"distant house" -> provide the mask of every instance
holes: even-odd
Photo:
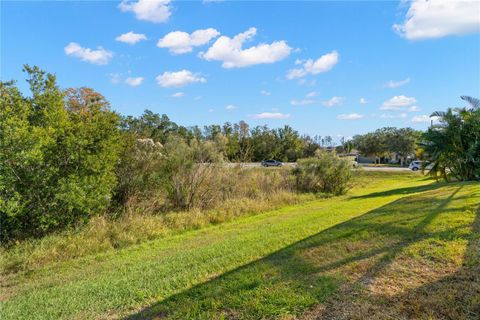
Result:
[[[386,164],[401,164],[405,165],[410,163],[414,158],[415,160],[415,156],[414,154],[403,157],[396,153],[392,153],[386,156],[377,158],[372,156],[366,156],[359,153],[357,153],[357,162],[360,163],[371,164],[375,163]]]

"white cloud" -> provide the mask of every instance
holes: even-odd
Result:
[[[409,97],[402,95],[398,96],[395,96],[388,100],[384,102],[382,106],[379,108],[382,110],[401,110],[406,107],[410,106],[416,103],[418,101],[413,97]]]
[[[340,105],[344,102],[345,98],[343,97],[342,97],[335,96],[330,99],[322,102],[323,105],[327,107],[331,107]]]
[[[185,95],[184,92],[177,92],[171,95],[171,96],[175,98],[180,98],[184,96]]]
[[[190,34],[182,31],[174,31],[167,34],[157,42],[157,47],[164,48],[168,48],[171,54],[182,54],[190,52],[193,50],[193,47],[205,45],[213,39],[221,34],[217,30],[212,28],[204,29],[197,30]]]
[[[321,73],[326,72],[330,70],[337,64],[339,59],[339,55],[337,51],[333,51],[329,53],[322,56],[316,60],[309,59],[304,62],[297,60],[295,63],[298,65],[303,63],[302,67],[289,70],[287,74],[287,79],[294,79],[303,77],[309,74],[315,75]]]
[[[360,114],[356,113],[352,113],[348,114],[341,114],[337,116],[337,119],[342,120],[358,120],[364,118],[364,116]]]
[[[381,114],[380,117],[384,119],[389,119],[402,118],[406,118],[407,116],[407,114],[403,112],[404,113],[396,114]]]
[[[119,7],[121,11],[126,12],[130,11],[134,13],[137,19],[157,23],[163,23],[167,21],[171,15],[171,11],[170,0],[147,0],[129,1],[125,0],[120,3]]]
[[[233,110],[237,108],[237,106],[231,104],[229,105],[228,105],[224,108],[227,110]]]
[[[401,24],[394,24],[392,28],[402,36],[410,40],[419,40],[433,38],[438,38],[450,35],[461,35],[480,31],[480,2],[476,0],[413,0],[406,14],[405,21]]]
[[[315,103],[315,101],[311,99],[304,99],[300,100],[292,100],[291,99],[290,104],[295,106],[302,105],[309,105]]]
[[[318,95],[318,93],[314,91],[312,92],[310,92],[306,94],[307,99],[308,98],[312,98]]]
[[[128,77],[125,81],[125,83],[131,86],[137,86],[141,85],[144,79],[143,77]]]
[[[122,34],[114,39],[117,41],[122,42],[132,45],[142,40],[147,40],[147,37],[143,34],[138,34],[131,31],[130,32]]]
[[[256,114],[251,117],[254,119],[286,119],[290,117],[290,114],[285,114],[276,112],[270,113],[272,112],[264,112],[262,113]]]
[[[271,94],[271,92],[265,90],[261,90],[260,93],[265,96],[270,96]]]
[[[432,120],[431,119],[428,115],[417,115],[419,116],[414,116],[411,120],[412,122],[417,123],[428,123]]]
[[[200,57],[206,60],[211,61],[211,60],[222,61],[222,68],[237,68],[246,67],[258,64],[274,63],[283,59],[290,55],[292,49],[287,45],[286,41],[276,41],[269,44],[263,43],[244,49],[242,47],[245,42],[252,39],[256,34],[256,28],[250,28],[245,32],[238,34],[232,38],[226,36],[222,36],[216,40],[210,48],[204,53],[200,53]]]
[[[158,84],[163,87],[182,87],[189,84],[194,83],[205,83],[206,79],[199,74],[195,74],[188,70],[183,70],[175,72],[165,72],[162,74],[157,76],[156,79]]]
[[[409,112],[417,112],[421,110],[418,106],[414,105],[412,106],[411,106],[406,110]]]
[[[387,82],[384,86],[388,88],[397,88],[405,85],[409,83],[410,82],[410,78],[407,78],[403,80],[395,81],[391,80]]]
[[[89,48],[85,48],[74,42],[70,42],[64,49],[64,51],[67,55],[72,56],[79,58],[83,61],[99,65],[106,65],[110,61],[113,56],[113,53],[100,47],[98,47],[96,51]]]
[[[368,102],[368,100],[362,97],[359,99],[359,103],[362,104],[367,104]]]

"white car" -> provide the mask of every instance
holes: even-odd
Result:
[[[415,160],[410,163],[409,168],[410,169],[413,171],[417,171],[422,169],[423,161]],[[433,165],[433,163],[428,163],[428,160],[424,169],[428,170],[432,169]]]
[[[417,171],[421,169],[422,167],[422,161],[415,160],[410,163],[409,168],[410,169],[413,171]]]

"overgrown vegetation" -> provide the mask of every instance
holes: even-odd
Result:
[[[296,194],[288,192],[279,192],[267,197],[258,197],[254,199],[245,198],[226,201],[214,209],[206,210],[195,209],[187,211],[181,211],[155,215],[147,214],[126,215],[116,219],[100,216],[94,218],[83,227],[77,230],[70,230],[46,236],[40,239],[29,239],[9,248],[0,250],[0,268],[2,272],[9,273],[21,272],[60,262],[121,249],[153,240],[230,221],[242,217],[254,215],[291,205],[304,203],[316,200],[320,197],[310,194]]]
[[[0,136],[0,217],[2,225],[0,239],[6,245],[22,240],[85,225],[92,217],[101,215],[107,220],[135,214],[164,214],[171,211],[211,210],[233,199],[249,201],[260,198],[268,203],[279,194],[291,193],[290,198],[295,198],[297,191],[341,194],[346,189],[330,185],[338,182],[326,177],[322,178],[322,187],[307,188],[293,182],[294,178],[288,169],[274,172],[258,171],[253,179],[245,170],[233,170],[223,164],[228,160],[241,161],[260,160],[269,157],[291,161],[304,156],[311,156],[323,145],[332,145],[332,139],[302,137],[289,126],[272,130],[266,127],[249,128],[245,122],[233,125],[208,126],[202,131],[198,127],[186,128],[178,125],[163,116],[147,111],[140,117],[121,117],[110,110],[110,105],[102,95],[88,88],[62,90],[57,86],[55,76],[34,67],[25,66],[32,96],[23,95],[13,82],[1,83]],[[330,170],[326,167],[315,174],[323,174]]]
[[[210,210],[231,199],[254,199],[274,193],[318,192],[340,194],[347,190],[350,173],[347,163],[334,155],[319,150],[335,151],[332,137],[302,137],[288,126],[278,129],[270,129],[266,126],[250,129],[247,123],[206,126],[203,131],[198,127],[187,128],[176,124],[165,115],[160,115],[147,111],[140,117],[121,117],[110,110],[110,105],[102,95],[88,88],[62,90],[56,84],[55,76],[34,67],[25,66],[32,95],[26,96],[19,91],[14,82],[1,83],[0,134],[0,217],[2,225],[0,236],[4,244],[84,225],[92,217],[100,215],[110,219],[137,214],[158,214],[177,210],[186,211],[195,209]],[[448,178],[447,172],[458,180],[478,179],[480,175],[479,108],[474,102],[471,108],[457,109],[435,114],[442,120],[440,124],[429,129],[423,139],[422,156],[435,163],[430,173]],[[402,163],[414,150],[421,134],[411,129],[383,128],[371,133],[354,137],[353,141],[344,141],[338,150],[347,153],[355,146],[364,154],[382,158],[393,152],[399,155]],[[294,172],[280,171],[274,176],[262,171],[257,173],[256,183],[243,170],[229,170],[223,163],[230,161],[258,161],[266,158],[273,158],[292,161],[303,158]]]
[[[437,118],[439,123],[430,127],[424,135],[423,150],[424,148],[423,158],[432,161],[432,167],[429,171],[432,176],[436,177],[440,175],[446,180],[449,180],[449,176],[453,176],[457,180],[476,180],[480,179],[480,100],[474,98],[463,96],[462,99],[466,100],[470,105],[469,107],[459,108],[450,108],[445,112],[436,112],[431,115]]]

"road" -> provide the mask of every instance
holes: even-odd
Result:
[[[411,170],[405,167],[393,167],[379,166],[377,167],[369,165],[364,165],[360,164],[359,166],[364,170],[369,171],[377,171],[394,172],[398,172],[411,171]],[[261,163],[259,162],[252,162],[250,163],[241,163],[242,168],[252,168],[261,167]],[[286,162],[288,163],[284,163],[284,166],[288,167],[292,167],[296,166],[296,162]],[[226,166],[229,167],[234,167],[238,165],[238,163],[227,163]]]
[[[380,171],[395,172],[410,171],[412,170],[406,167],[392,167],[380,166],[376,167],[374,166],[370,166],[360,165],[360,166],[363,170],[370,171]]]

